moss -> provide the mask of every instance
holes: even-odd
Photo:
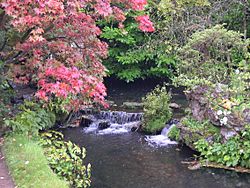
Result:
[[[179,126],[180,130],[180,140],[190,147],[194,149],[194,143],[201,139],[209,139],[213,141],[217,140],[219,138],[220,134],[220,129],[209,122],[207,121],[200,122],[196,120],[191,117],[187,116],[181,122],[181,126]]]
[[[186,128],[192,132],[198,132],[203,135],[206,136],[208,136],[216,134],[216,135],[219,134],[220,130],[220,129],[212,124],[208,121],[206,121],[200,122],[196,120],[191,117],[187,116],[189,117],[185,117],[181,122],[182,126]]]
[[[172,140],[179,141],[180,139],[180,129],[175,125],[174,125],[169,132],[167,136]]]

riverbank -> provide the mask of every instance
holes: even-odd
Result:
[[[13,181],[6,164],[5,161],[5,160],[4,156],[2,152],[2,148],[4,141],[4,139],[2,138],[0,138],[0,187],[3,188],[14,188],[15,186]]]
[[[53,172],[50,168],[47,160],[43,152],[42,148],[36,141],[25,136],[16,134],[13,134],[6,137],[4,145],[3,150],[6,160],[8,167],[17,187],[21,187],[52,188],[67,188],[69,187],[67,182],[62,180],[55,174]]]

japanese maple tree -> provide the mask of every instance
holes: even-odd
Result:
[[[106,88],[103,84],[103,78],[105,75],[105,68],[100,61],[107,56],[107,44],[99,40],[98,36],[101,34],[101,30],[96,26],[96,22],[100,19],[115,19],[121,27],[126,18],[124,13],[129,10],[138,11],[142,11],[147,3],[146,0],[44,0],[1,0],[0,5],[4,15],[0,19],[6,17],[4,27],[13,29],[19,35],[13,45],[12,50],[2,51],[1,55],[4,59],[5,63],[9,65],[9,74],[15,82],[26,84],[31,83],[37,83],[38,87],[36,97],[47,103],[53,103],[57,102],[59,106],[69,111],[85,107],[97,103],[105,105]],[[139,24],[139,28],[144,32],[153,32],[154,28],[152,23],[147,15],[142,15],[135,18]]]

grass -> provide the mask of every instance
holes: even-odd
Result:
[[[13,134],[5,138],[4,151],[5,157],[10,171],[13,178],[17,187],[22,188],[68,188],[69,186],[67,182],[61,179],[55,174],[53,172],[50,168],[47,161],[42,148],[37,142],[22,135]]]

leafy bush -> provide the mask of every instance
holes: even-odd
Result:
[[[163,129],[164,128],[166,123],[170,120],[172,116],[172,112],[169,106],[169,104],[171,97],[170,93],[168,93],[165,86],[164,87],[160,87],[158,86],[151,92],[147,94],[145,98],[143,98],[143,103],[144,107],[143,110],[144,112],[142,129],[146,132],[151,133],[155,133]]]
[[[89,187],[91,182],[90,178],[91,174],[91,166],[89,163],[87,166],[83,165],[83,160],[86,156],[86,152],[85,148],[80,148],[75,144],[69,141],[63,141],[63,136],[60,132],[50,131],[41,134],[41,144],[44,148],[45,154],[48,158],[49,164],[55,173],[69,182],[72,187],[80,188],[84,187]]]
[[[220,128],[216,127],[208,121],[205,121],[201,122],[196,120],[190,116],[186,116],[186,117],[182,119],[181,124],[183,126],[188,129],[193,131],[197,131],[201,133],[203,132],[209,134],[217,134],[219,133],[219,129]]]
[[[197,150],[201,153],[201,155],[205,161],[214,162],[228,166],[240,166],[248,168],[250,168],[250,126],[247,126],[245,130],[240,133],[239,135],[232,137],[225,143],[220,142],[216,142],[211,145],[206,140],[202,139],[195,143],[195,146]]]
[[[200,32],[194,33],[185,46],[182,47],[179,54],[181,62],[179,65],[178,70],[179,76],[175,79],[175,83],[188,87],[188,89],[192,89],[194,86],[201,85],[213,86],[219,83],[222,84],[226,84],[230,81],[230,77],[231,73],[235,71],[246,59],[248,55],[248,41],[243,39],[241,34],[237,32],[228,30],[221,25],[218,25]]]
[[[167,136],[172,140],[179,141],[180,139],[180,130],[175,124],[170,130]]]
[[[207,139],[211,142],[217,141],[220,135],[220,129],[217,127],[216,127],[208,121],[204,121],[200,122],[189,116],[187,116],[181,120],[180,125],[181,125],[180,130],[180,140],[193,149],[195,149],[194,143],[201,139]]]
[[[176,57],[173,52],[172,44],[164,41],[158,32],[153,33],[149,34],[149,33],[142,32],[138,29],[138,25],[132,18],[135,14],[135,12],[127,12],[127,18],[123,24],[124,27],[120,29],[114,27],[119,23],[112,21],[114,22],[107,21],[99,23],[103,28],[103,32],[101,36],[104,41],[108,43],[109,47],[109,55],[108,59],[104,61],[104,64],[108,70],[108,74],[116,76],[118,78],[129,82],[139,78],[154,77],[173,77],[176,65]],[[148,6],[147,14],[153,19],[154,25],[159,32],[159,30],[157,27],[159,20],[155,20],[154,17],[161,17],[156,16],[158,8],[157,7],[159,2],[154,2],[149,2],[150,6]],[[143,12],[136,14],[139,15]]]
[[[55,123],[56,118],[54,113],[45,109],[41,108],[39,105],[32,102],[27,102],[22,106],[20,108],[22,111],[18,114],[12,119],[5,120],[5,125],[11,128],[14,132],[19,133],[21,133],[27,135],[38,135],[38,131],[41,130],[47,129],[52,127]]]
[[[8,116],[10,112],[10,99],[14,92],[13,92],[8,83],[4,75],[4,64],[0,59],[0,124],[2,124],[2,120]]]

